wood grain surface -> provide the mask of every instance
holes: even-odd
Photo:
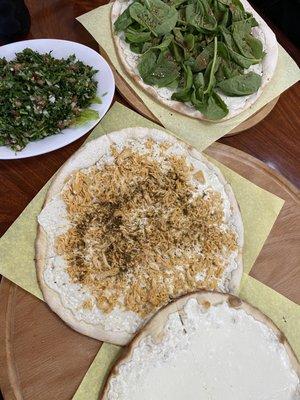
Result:
[[[0,366],[0,384],[6,400],[69,400],[75,392],[90,364],[100,347],[101,343],[97,341],[86,337],[72,330],[59,319],[44,303],[7,280],[3,278],[0,289]],[[219,143],[215,143],[207,149],[206,153],[260,186],[276,194],[285,200],[284,206],[261,253],[255,263],[250,275],[294,301],[300,304],[300,280],[299,249],[300,233],[298,228],[300,224],[300,206],[299,191],[278,173],[274,171],[258,160],[240,151]]]
[[[71,332],[70,338],[64,336],[69,329],[50,313],[46,318],[55,326],[43,335],[39,330],[43,325],[39,323],[38,316],[47,307],[32,296],[4,280],[0,294],[0,309],[3,314],[12,303],[7,303],[8,299],[12,299],[18,307],[18,327],[12,321],[10,326],[0,324],[1,333],[11,332],[18,341],[16,348],[2,357],[1,362],[13,359],[22,352],[22,347],[26,348],[26,358],[16,366],[15,378],[26,384],[26,389],[23,395],[27,399],[62,398],[51,391],[52,397],[47,396],[49,388],[41,383],[36,397],[29,387],[35,379],[29,375],[33,364],[46,374],[55,373],[52,385],[59,391],[61,386],[69,387],[69,393],[73,393],[85,371],[83,365],[77,366],[77,354],[89,364],[99,347],[100,343]],[[264,120],[254,127],[237,136],[221,139],[221,142],[246,152],[265,162],[271,168],[278,171],[300,188],[300,117],[299,113],[300,95],[300,85],[296,84],[282,95],[274,109]],[[29,159],[13,161],[0,161],[0,235],[3,234],[34,196],[63,163],[84,141],[84,137],[60,150]],[[23,39],[46,38],[59,38],[80,42],[97,50],[97,44],[93,39],[75,19],[79,15],[105,3],[105,0],[26,0],[32,19],[31,32]],[[294,300],[299,300],[299,290],[291,288],[291,282],[295,281],[299,287],[299,270],[291,268],[286,276],[285,270],[281,270],[280,262],[291,259],[282,255],[279,246],[282,242],[282,235],[286,235],[295,251],[299,248],[299,236],[292,234],[297,219],[284,219],[284,228],[274,227],[270,240],[277,244],[276,254],[278,259],[262,272],[260,265],[267,263],[269,255],[266,245],[252,271],[252,275]],[[53,348],[53,337],[52,333],[59,336],[63,347],[67,349],[70,369],[66,373],[64,380],[58,380],[61,373],[66,370],[60,359],[61,353],[58,349],[55,354],[42,353],[40,359],[36,359],[37,349],[50,344]],[[296,61],[300,63],[300,52],[279,30],[274,27],[278,40]],[[22,325],[24,319],[31,324],[31,334],[36,341],[27,344]],[[282,178],[275,173],[276,178],[270,179],[266,188],[274,192]],[[295,197],[295,190],[287,187],[281,186],[282,195]],[[33,302],[26,314],[21,307],[24,301],[24,296]],[[261,184],[260,174],[251,168],[251,179]],[[1,343],[1,347],[10,345],[11,335],[6,341]],[[295,206],[292,200],[285,205],[293,210]],[[117,93],[115,99],[129,106]],[[5,394],[11,383],[8,379],[5,383]],[[223,157],[229,156],[233,150],[228,148]],[[0,371],[9,374],[10,370],[5,371],[0,363]],[[296,252],[293,257],[300,259],[300,254]],[[6,399],[23,398],[17,395]],[[50,361],[49,370],[46,364]],[[262,169],[270,170],[261,165]],[[13,297],[10,292],[13,287]],[[9,287],[2,291],[4,286]]]
[[[247,152],[263,161],[281,173],[300,188],[300,115],[299,111],[300,97],[300,84],[296,84],[282,95],[273,111],[262,122],[238,136],[222,139],[221,142]],[[55,152],[29,159],[13,161],[0,161],[0,234],[3,234],[29,202],[66,159],[83,143],[84,137],[79,140]],[[85,44],[97,50],[97,44],[82,26],[74,19],[79,15],[105,3],[105,0],[26,0],[32,19],[31,31],[25,39],[42,38],[56,38],[72,40]],[[300,62],[300,51],[288,41],[282,33],[275,29],[279,41],[296,60]],[[117,93],[116,99],[126,104]]]

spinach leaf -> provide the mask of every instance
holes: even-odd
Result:
[[[218,82],[228,79],[234,76],[242,74],[243,69],[241,68],[236,64],[229,60],[221,58],[220,64],[215,76],[216,76],[217,83]]]
[[[252,52],[252,50],[248,43],[246,39],[250,35],[251,29],[251,27],[249,23],[245,21],[240,21],[233,24],[232,25],[232,35],[235,43],[241,55],[242,55],[247,58],[254,58]]]
[[[249,95],[254,93],[258,90],[261,85],[262,80],[261,76],[253,72],[248,73],[243,75],[237,75],[221,82],[219,82],[218,86],[224,94],[231,96],[242,96]]]
[[[171,43],[173,41],[174,37],[172,34],[168,34],[167,33],[160,44],[152,47],[150,48],[153,49],[164,50],[168,48],[168,47]]]
[[[202,113],[204,113],[206,106],[204,102],[204,96],[202,88],[198,88],[193,90],[191,96],[191,102],[196,109]]]
[[[180,47],[177,43],[173,41],[171,45],[171,49],[175,59],[178,63],[181,63],[183,61],[183,57],[182,52]]]
[[[226,5],[221,2],[217,0],[213,0],[211,6],[212,9],[217,21],[218,25],[220,25],[227,26],[227,25],[229,22],[229,15],[230,17],[229,9],[228,5]]]
[[[220,55],[224,60],[228,60],[230,59],[230,55],[227,47],[223,42],[218,42],[218,55]]]
[[[228,6],[232,4],[232,0],[218,0],[218,2],[224,5],[227,5]]]
[[[230,33],[226,28],[222,27],[219,27],[225,42],[223,48],[224,49],[225,44],[232,60],[240,66],[246,69],[248,69],[251,65],[259,63],[262,60],[257,58],[252,57],[250,58],[243,55],[239,53],[239,51]]]
[[[152,42],[145,42],[142,47],[142,49],[141,53],[145,53],[147,51],[153,46]]]
[[[256,64],[257,64],[261,61],[260,59],[250,58],[245,57],[237,52],[228,47],[228,50],[233,61],[243,68],[248,69],[251,65]]]
[[[218,44],[217,37],[215,37],[214,40],[214,51],[213,58],[211,62],[211,65],[206,69],[204,77],[208,74],[208,81],[207,86],[204,92],[204,94],[209,93],[215,84],[216,83],[215,74],[218,68],[217,60],[217,56]]]
[[[172,95],[172,100],[178,100],[176,101],[186,102],[190,101],[191,93],[190,93],[193,83],[193,76],[191,68],[188,66],[183,65],[185,74],[185,87]]]
[[[153,51],[149,51],[142,55],[140,59],[138,64],[138,68],[140,75],[144,81],[148,76],[155,67],[157,56],[154,50]]]
[[[130,15],[130,5],[117,19],[114,24],[115,29],[117,32],[124,31],[132,24],[133,20]]]
[[[262,59],[264,56],[263,46],[262,42],[258,39],[249,34],[250,35],[246,35],[246,40],[248,44],[251,49],[253,56],[257,59],[263,60]]]
[[[197,89],[201,88],[203,89],[205,84],[204,77],[203,73],[200,72],[196,74],[195,75],[193,78],[194,87]]]
[[[230,4],[230,9],[232,17],[232,22],[234,22],[239,21],[244,19],[246,15],[244,8],[242,4],[239,0],[233,0],[231,6]]]
[[[155,50],[151,50],[142,56],[138,65],[138,69],[140,74],[142,78],[145,83],[153,86],[162,87],[167,87],[175,81],[179,76],[179,69],[178,65],[168,50],[161,52],[156,60]]]
[[[241,21],[233,22],[230,28],[233,33],[234,31],[242,36],[244,36],[251,33],[251,25],[249,21],[247,20],[243,20]]]
[[[144,5],[138,2],[132,4],[129,9],[131,18],[138,22],[141,25],[148,29],[156,36],[162,36],[172,31],[176,24],[178,19],[178,13],[176,9],[167,5],[163,1],[159,0],[146,0]]]
[[[199,98],[201,94],[197,96],[197,92],[198,91],[194,90],[191,96],[191,101],[195,108],[201,112],[204,116],[210,120],[218,120],[223,118],[229,113],[228,109],[226,105],[217,93],[213,91],[210,95],[205,95],[200,101]]]
[[[210,7],[206,0],[196,0],[196,1],[187,5],[186,10],[186,22],[191,25],[194,26],[201,31],[215,31],[217,28],[217,21]]]
[[[228,25],[229,19],[229,12],[227,9],[226,11],[223,15],[222,20],[220,22],[220,26],[222,26],[226,27]]]
[[[143,43],[130,43],[130,50],[135,53],[138,54],[139,54],[143,53],[143,49],[144,45]]]
[[[195,36],[192,34],[191,33],[187,34],[184,38],[184,43],[188,50],[193,50],[193,49],[195,45]]]
[[[184,3],[188,1],[186,0],[168,0],[164,2],[170,6],[175,6],[173,7],[177,8]]]
[[[219,28],[225,42],[225,43],[228,47],[232,49],[237,50],[236,46],[233,39],[232,35],[229,30],[225,27],[224,26],[220,26],[220,28]]]
[[[218,120],[223,118],[227,115],[229,111],[227,106],[217,93],[213,91],[206,101],[206,106],[204,110],[203,109],[203,114],[210,120]]]
[[[130,43],[143,43],[151,39],[151,32],[147,32],[147,31],[144,32],[138,31],[130,27],[126,30],[125,37],[126,41]]]
[[[203,70],[206,69],[213,56],[214,52],[214,48],[213,44],[209,44],[211,45],[206,46],[203,50],[196,58],[194,68],[194,72],[198,72]]]

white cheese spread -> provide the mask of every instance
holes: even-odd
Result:
[[[192,400],[206,399],[211,400],[293,400],[300,399],[299,379],[292,367],[286,351],[271,329],[242,310],[231,308],[225,303],[202,310],[195,299],[190,299],[185,307],[184,327],[177,314],[171,314],[164,329],[165,335],[160,343],[155,342],[150,335],[142,339],[134,349],[130,360],[120,364],[117,374],[110,379],[108,394],[104,400],[181,400],[185,399]]]

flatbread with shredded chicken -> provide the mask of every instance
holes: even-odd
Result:
[[[138,329],[160,308],[173,299],[201,288],[226,292],[237,292],[242,273],[243,226],[239,208],[231,188],[217,168],[195,149],[163,131],[144,128],[130,128],[111,133],[88,143],[68,160],[55,177],[48,191],[44,206],[38,218],[38,232],[36,242],[36,263],[38,279],[46,302],[73,329],[97,339],[121,345],[128,343]]]

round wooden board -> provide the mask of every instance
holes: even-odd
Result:
[[[1,283],[0,298],[0,384],[5,400],[70,400],[75,392],[93,359],[102,343],[74,332],[61,321],[57,316],[50,311],[46,304],[21,289],[4,278]],[[258,160],[238,150],[219,143],[215,143],[207,149],[206,153],[229,167],[251,181],[285,199],[285,204],[263,249],[251,271],[252,276],[294,301],[300,304],[300,269],[299,260],[300,220],[299,193],[287,180]]]
[[[137,111],[144,116],[156,123],[161,124],[158,120],[153,114],[146,106],[133,89],[122,77],[116,70],[114,67],[105,51],[100,47],[100,53],[106,60],[109,64],[114,74],[116,86],[121,96]],[[257,124],[265,118],[272,110],[275,106],[279,99],[279,96],[278,96],[255,113],[231,131],[223,136],[232,136],[241,133]]]

